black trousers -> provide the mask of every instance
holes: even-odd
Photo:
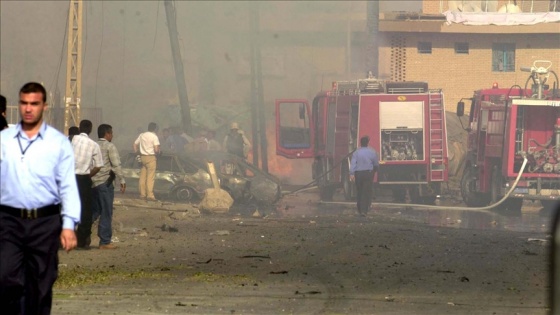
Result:
[[[77,236],[77,243],[78,247],[89,246],[91,241],[91,236],[92,220],[93,216],[92,211],[93,194],[91,177],[88,175],[76,175],[77,184],[79,192],[81,204],[81,213],[80,224],[79,224],[76,232]]]
[[[36,219],[23,219],[0,211],[0,314],[50,314],[52,303],[52,287],[58,275],[58,259],[59,239],[62,227],[61,215],[53,215]]]
[[[369,211],[372,199],[372,192],[374,173],[373,171],[355,171],[355,181],[357,189],[357,206],[359,214],[365,214]]]

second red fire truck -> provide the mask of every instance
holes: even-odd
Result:
[[[551,61],[537,60],[532,67],[520,69],[531,73],[524,86],[514,86],[510,88],[499,88],[496,83],[492,88],[475,91],[471,101],[469,120],[466,164],[461,181],[461,191],[463,199],[468,206],[484,206],[497,203],[510,191],[521,171],[521,176],[516,186],[505,201],[497,206],[511,211],[520,211],[523,199],[540,200],[545,208],[552,208],[560,198],[560,93],[557,74],[550,70]],[[457,116],[463,116],[466,105],[462,101],[457,104]],[[526,157],[527,161],[525,168],[521,168]]]

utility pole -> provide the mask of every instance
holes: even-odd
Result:
[[[378,42],[379,22],[379,0],[373,0],[371,1],[367,1],[367,41],[368,41],[366,53],[366,65],[367,71],[371,71],[374,77],[378,78],[379,72],[378,68],[379,60],[379,46]]]
[[[261,169],[268,173],[268,166],[267,143],[265,113],[266,111],[264,101],[264,97],[262,73],[262,64],[260,40],[260,15],[259,2],[255,1],[254,7],[256,12],[255,17],[256,32],[255,33],[255,53],[257,89],[257,102],[259,127],[259,131],[261,154]]]
[[[191,116],[184,72],[180,49],[178,41],[178,35],[176,21],[176,13],[171,0],[164,0],[166,14],[171,47],[174,67],[180,105],[183,128],[184,132],[190,133],[192,128],[191,123]]]
[[[257,12],[255,4],[249,2],[249,6],[250,38],[250,78],[251,82],[250,86],[251,104],[251,125],[253,145],[252,147],[253,163],[256,167],[259,167],[259,140],[258,125],[259,127],[258,118],[258,100],[256,76],[257,70],[256,64],[257,30]]]
[[[67,51],[66,84],[65,103],[64,126],[63,132],[67,133],[67,129],[72,125],[79,126],[80,117],[81,85],[82,57],[82,12],[83,14],[82,0],[70,0],[70,6],[68,18]]]
[[[260,41],[260,27],[259,6],[258,2],[250,3],[250,27],[251,39],[250,43],[251,75],[251,105],[253,148],[253,164],[258,167],[259,165],[259,148],[260,146],[261,166],[262,171],[268,172],[267,138],[266,131],[265,111],[262,78],[262,65]]]

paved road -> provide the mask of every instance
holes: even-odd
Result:
[[[263,217],[252,217],[254,209],[238,209],[227,215],[199,214],[196,208],[172,205],[150,204],[130,200],[118,201],[115,213],[115,235],[119,241],[119,249],[112,251],[93,250],[61,253],[61,281],[55,290],[53,314],[428,314],[546,314],[548,233],[542,230],[456,228],[454,224],[431,224],[427,221],[408,217],[405,208],[401,212],[376,209],[365,218],[355,217],[353,208],[327,207],[314,212],[315,203],[310,196],[300,195],[281,202],[277,212],[259,209]]]

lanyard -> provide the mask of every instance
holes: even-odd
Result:
[[[20,135],[18,134],[17,138],[21,153],[22,154],[21,159],[23,162],[24,156],[26,152],[32,144],[34,142],[38,139],[36,138],[29,142],[25,149],[23,149],[20,139]]]

